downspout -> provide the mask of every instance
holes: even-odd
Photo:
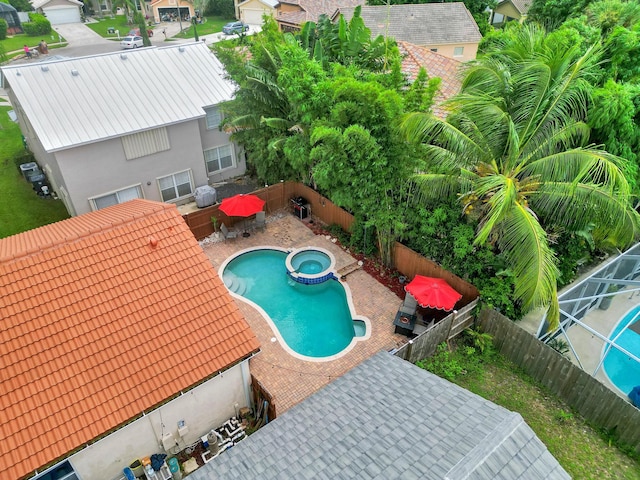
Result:
[[[241,363],[241,374],[244,392],[245,398],[245,403],[247,407],[252,408],[251,391],[249,386],[250,382],[250,378],[248,378],[249,372],[249,360],[256,354],[254,354]]]

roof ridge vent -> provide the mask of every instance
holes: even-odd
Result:
[[[71,72],[72,75],[75,76],[79,76],[79,71],[76,69],[72,69]]]

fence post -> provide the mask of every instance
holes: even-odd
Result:
[[[413,338],[408,341],[408,345],[406,351],[405,360],[410,362],[413,363],[411,358],[413,342]]]
[[[451,330],[457,314],[457,310],[453,310],[452,315],[451,321],[449,327],[446,337],[446,342],[448,343],[450,338],[449,338]]]

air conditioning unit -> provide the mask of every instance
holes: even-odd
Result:
[[[162,443],[164,450],[168,452],[170,449],[175,447],[177,443],[173,434],[171,433],[165,433],[162,438]]]

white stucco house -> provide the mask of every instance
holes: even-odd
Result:
[[[81,16],[81,10],[84,4],[78,0],[32,0],[31,3],[36,12],[44,14],[52,25],[71,23],[79,23],[82,21]]]
[[[155,454],[173,455],[238,413],[236,409],[251,405],[249,359],[259,351],[259,343],[219,276],[174,205],[137,199],[8,237],[0,240],[0,334],[2,374],[0,378],[0,416],[3,426],[0,438],[0,477],[4,480],[109,480],[122,478],[124,469],[134,461]]]
[[[220,104],[233,98],[235,85],[227,79],[221,63],[203,42],[164,47],[154,47],[41,63],[33,63],[2,67],[4,82],[27,144],[57,195],[62,199],[71,215],[78,215],[136,198],[181,204],[191,201],[196,187],[218,182],[244,174],[246,167],[244,154],[219,127],[222,120]]]

